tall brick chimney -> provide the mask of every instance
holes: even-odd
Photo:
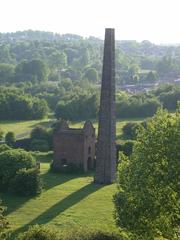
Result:
[[[108,27],[105,31],[104,55],[103,62],[103,71],[102,76],[101,95],[100,104],[99,119],[99,123],[98,138],[96,160],[96,164],[95,183],[103,184],[107,184],[111,183],[115,180],[116,168],[116,150],[115,139],[116,131],[115,108],[115,30]]]

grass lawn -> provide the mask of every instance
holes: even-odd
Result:
[[[115,184],[109,185],[98,185],[93,183],[93,175],[92,173],[85,175],[72,175],[54,174],[48,172],[51,157],[41,156],[41,175],[44,182],[44,188],[43,192],[40,196],[32,198],[24,198],[6,194],[0,194],[3,201],[7,206],[7,217],[10,223],[11,229],[15,233],[25,230],[29,225],[36,224],[49,224],[65,230],[75,227],[88,227],[96,229],[117,230],[113,218],[113,211],[114,207],[112,201],[113,195],[116,191],[116,187]]]
[[[50,122],[51,124],[50,120],[46,119],[42,119],[42,120],[23,121],[0,121],[0,128],[3,132],[5,134],[9,131],[13,131],[15,134],[17,138],[21,138],[28,137],[30,132],[34,127],[38,125],[45,126],[49,126]]]
[[[38,125],[46,127],[50,127],[53,121],[54,120],[44,119],[42,120],[23,121],[0,121],[0,128],[4,133],[5,134],[9,131],[13,131],[15,134],[17,138],[23,138],[28,137],[32,129]],[[122,131],[122,127],[128,122],[139,122],[145,120],[141,118],[136,118],[138,119],[129,119],[117,120],[116,128],[117,134],[117,139],[118,141],[121,137]],[[84,123],[84,121],[80,122],[70,123],[70,126],[76,128],[83,127]],[[98,126],[97,121],[93,121],[93,124],[96,129],[96,135],[97,133]]]
[[[136,118],[132,119],[118,119],[116,122],[116,139],[119,140],[120,140],[122,136],[121,137],[122,133],[122,127],[128,122],[141,122],[145,119],[143,118]],[[77,123],[71,123],[70,126],[76,128],[83,127],[84,123],[85,122],[79,122]],[[98,123],[95,121],[93,121],[93,124],[96,129],[96,134],[97,136],[98,128]]]

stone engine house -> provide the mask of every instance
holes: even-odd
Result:
[[[62,120],[59,127],[55,132],[53,137],[54,155],[54,159],[52,164],[52,168],[55,170],[60,170],[64,167],[72,165],[78,168],[82,168],[85,172],[94,168],[95,150],[95,144],[96,138],[95,133],[95,129],[90,121],[86,121],[83,128],[71,128],[69,127],[67,122],[63,120]]]

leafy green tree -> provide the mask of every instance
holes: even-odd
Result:
[[[5,43],[6,44],[1,44],[0,55],[0,61],[1,63],[5,63],[9,64],[14,62],[14,60],[10,52],[10,47],[9,45]]]
[[[166,55],[168,56],[164,56],[162,59],[161,58],[157,64],[156,68],[159,75],[163,76],[167,74],[167,73],[172,71],[175,70],[176,67],[174,63],[174,60],[170,55]]]
[[[127,82],[129,84],[136,84],[139,80],[139,76],[140,68],[137,64],[133,64],[129,67],[128,71]]]
[[[0,153],[2,153],[3,152],[11,149],[11,147],[6,144],[1,144],[0,147]]]
[[[8,222],[4,216],[3,214],[5,210],[5,208],[6,207],[2,206],[2,202],[0,199],[0,240],[5,240],[7,236],[7,231],[6,231],[8,227],[9,223]]]
[[[17,66],[15,71],[15,75],[16,81],[24,82],[28,81],[35,82],[44,82],[48,80],[48,74],[49,72],[47,64],[44,61],[40,60],[33,60],[31,61],[23,61],[19,64]]]
[[[8,146],[14,146],[14,145],[16,141],[15,135],[14,132],[8,132],[5,136],[5,141]]]
[[[3,63],[1,64],[0,65],[0,83],[3,84],[9,83],[13,81],[14,79],[14,73],[15,75],[14,66],[12,65]]]
[[[52,53],[49,57],[49,66],[55,68],[62,69],[66,67],[67,63],[67,57],[65,53],[63,52],[56,51]]]
[[[35,168],[30,168],[32,169],[20,169],[15,176],[11,181],[11,188],[10,186],[11,191],[21,196],[33,196],[41,193],[42,188],[42,184],[40,176],[39,170]]]
[[[93,82],[96,83],[98,79],[98,74],[95,68],[87,68],[85,72],[84,77],[88,79],[88,80]]]
[[[0,119],[3,120],[23,120],[36,119],[40,119],[46,116],[48,112],[48,108],[47,103],[44,99],[40,99],[36,97],[32,97],[31,95],[23,93],[22,89],[21,89],[10,87],[0,87]]]
[[[128,122],[128,123],[124,125],[122,129],[123,135],[125,138],[135,139],[137,135],[136,133],[139,127],[139,124],[134,122]]]
[[[135,235],[137,239],[153,239],[160,235],[169,239],[174,239],[175,235],[175,231],[178,225],[178,183],[180,151],[180,108],[173,116],[165,111],[161,110],[150,120],[146,123],[146,128],[142,127],[139,132],[132,156],[129,161],[127,157],[121,157],[121,163],[118,167],[118,176],[117,180],[118,184],[118,192],[114,197],[115,209],[116,207],[115,216],[117,225]]]
[[[3,138],[3,132],[0,128],[0,142]]]
[[[11,149],[13,150],[8,150],[1,153],[0,154],[0,189],[7,191],[10,185],[11,181],[15,176],[20,169],[29,169],[35,167],[35,160],[33,156],[30,153],[23,150]]]
[[[146,77],[145,81],[148,83],[152,83],[156,81],[157,80],[157,76],[154,72],[150,71]]]

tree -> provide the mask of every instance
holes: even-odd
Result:
[[[42,189],[42,184],[40,176],[39,170],[35,168],[32,168],[27,170],[25,169],[20,169],[12,180],[11,183],[11,191],[21,196],[33,196],[41,193]]]
[[[88,79],[88,80],[93,82],[97,82],[98,78],[98,74],[95,68],[87,68],[85,72],[84,77]]]
[[[24,82],[28,81],[35,82],[44,82],[48,80],[48,73],[49,71],[47,66],[45,62],[41,60],[35,59],[36,60],[28,61],[23,61],[19,64],[16,66],[15,75],[15,80],[18,82]]]
[[[3,132],[0,128],[0,142],[3,138]]]
[[[0,240],[5,240],[7,235],[7,232],[6,231],[8,227],[8,221],[6,219],[3,215],[5,209],[6,208],[2,206],[2,202],[0,199]]]
[[[13,150],[8,150],[1,153],[0,154],[0,189],[7,191],[10,185],[11,185],[11,181],[16,175],[19,170],[24,169],[28,169],[33,168],[36,166],[34,157],[28,152],[27,152],[23,150],[11,149]]]
[[[170,115],[167,111],[159,110],[158,112],[152,119],[148,121],[145,128],[142,127],[139,132],[132,156],[129,161],[127,157],[121,158],[121,163],[118,167],[118,192],[114,197],[114,201],[116,210],[115,217],[117,225],[136,235],[137,239],[154,239],[156,236],[161,235],[166,238],[173,239],[178,222],[178,180],[179,173],[180,145],[180,108],[175,115]]]
[[[2,153],[3,152],[11,149],[11,147],[5,144],[0,144],[0,153]]]
[[[62,68],[66,67],[67,63],[67,55],[63,52],[56,51],[52,53],[49,57],[49,63],[50,67],[61,69],[64,69]]]
[[[146,77],[145,81],[148,83],[152,83],[156,81],[157,80],[157,76],[154,72],[150,71]]]
[[[14,79],[14,74],[15,74],[14,70],[14,66],[9,64],[3,64],[5,63],[1,64],[0,65],[0,82],[1,84],[5,84],[13,81]]]
[[[14,146],[14,145],[16,141],[15,135],[14,132],[8,132],[5,137],[5,141],[8,146]]]

